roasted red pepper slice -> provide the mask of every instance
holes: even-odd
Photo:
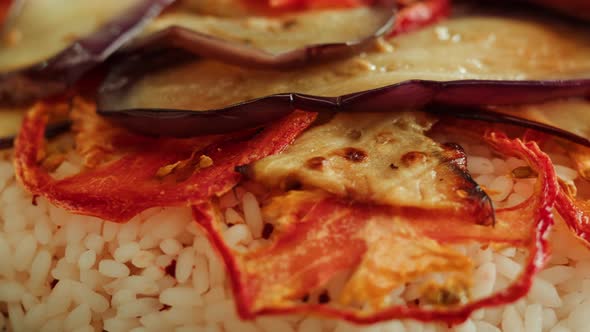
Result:
[[[12,0],[0,0],[0,28],[9,15],[11,7],[12,7],[14,1]]]
[[[450,0],[433,0],[411,1],[398,1],[398,5],[399,11],[396,18],[395,29],[389,34],[392,36],[416,30],[420,28],[434,23],[446,17],[450,14]],[[266,5],[267,9],[280,12],[298,10],[306,10],[328,8],[347,8],[372,5],[375,1],[371,0],[267,0],[261,1],[267,3],[261,4],[260,0],[247,0],[250,4],[256,7],[264,7],[260,5]]]
[[[40,101],[27,114],[15,144],[15,166],[17,177],[31,194],[46,197],[50,202],[71,212],[119,222],[126,221],[147,208],[158,206],[187,205],[221,194],[235,186],[242,176],[234,168],[281,151],[293,141],[297,135],[314,121],[315,113],[297,111],[267,127],[253,137],[228,139],[218,136],[203,137],[198,139],[178,140],[123,137],[113,146],[102,144],[112,149],[108,154],[123,154],[119,159],[59,180],[53,178],[39,160],[44,154],[44,131],[52,105]],[[187,166],[180,172],[175,172],[178,166]],[[125,146],[121,139],[129,141]]]
[[[559,191],[556,202],[556,209],[571,231],[588,246],[590,246],[590,201],[578,199],[569,195],[563,187]]]
[[[315,191],[294,191],[277,197],[263,209],[267,214],[275,211],[279,218],[269,242],[262,247],[246,253],[237,253],[224,242],[220,227],[221,217],[212,203],[197,204],[193,208],[194,218],[206,231],[212,243],[221,255],[229,272],[239,315],[245,319],[252,319],[258,315],[273,314],[311,313],[348,320],[356,323],[367,324],[390,319],[410,318],[425,321],[441,321],[456,323],[465,320],[473,311],[483,307],[505,304],[525,296],[531,286],[532,279],[546,261],[548,252],[546,236],[553,222],[551,211],[558,191],[558,183],[550,158],[540,150],[536,143],[509,139],[501,133],[489,133],[485,139],[499,152],[525,160],[539,174],[535,192],[528,200],[514,207],[498,210],[496,214],[497,223],[491,232],[481,232],[482,226],[473,224],[469,225],[463,220],[418,209],[409,210],[354,202]],[[465,258],[446,245],[470,240],[486,243],[504,243],[515,244],[528,249],[529,255],[525,268],[517,280],[505,289],[484,298],[469,302],[463,301],[460,295],[465,286],[457,275],[472,268]],[[456,296],[443,297],[447,302],[432,302],[429,306],[390,304],[381,301],[385,295],[401,283],[412,281],[414,277],[423,276],[425,272],[452,273],[447,284],[433,288]],[[330,303],[308,303],[298,300],[308,292],[321,290],[332,277],[344,271],[352,272],[339,297]],[[436,230],[430,229],[434,222],[441,224]],[[364,300],[369,306],[360,307]],[[516,242],[513,233],[520,237]]]
[[[395,26],[389,36],[391,37],[408,32],[410,32],[437,22],[442,19],[448,17],[450,13],[450,0],[426,0],[411,3],[401,9],[397,14]]]

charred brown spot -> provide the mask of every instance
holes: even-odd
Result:
[[[171,307],[170,305],[164,304],[161,309],[159,309],[160,312],[169,310]]]
[[[352,162],[362,162],[366,160],[368,156],[368,154],[364,151],[356,148],[350,147],[343,149],[340,154],[342,157]]]
[[[265,239],[269,239],[272,234],[274,230],[274,225],[269,223],[265,223],[262,232],[262,238]]]
[[[330,297],[327,291],[325,291],[319,295],[318,299],[318,303],[323,304],[330,302]]]
[[[461,292],[454,290],[443,288],[431,291],[426,296],[426,301],[430,304],[444,306],[449,306],[456,305],[461,303],[464,296]]]
[[[51,289],[55,288],[56,284],[57,286],[58,281],[57,279],[53,279],[50,283],[50,287]]]
[[[392,169],[395,170],[399,169],[399,166],[398,166],[393,163],[392,163],[388,166]]]
[[[323,167],[324,163],[326,159],[324,157],[318,156],[317,157],[313,157],[306,161],[306,167],[313,170],[321,171]]]
[[[282,28],[285,30],[287,30],[296,26],[297,24],[298,26],[298,21],[294,19],[289,19],[282,22]]]
[[[301,301],[306,303],[307,302],[308,302],[310,297],[309,294],[305,294],[302,298]]]
[[[38,205],[37,200],[39,196],[40,195],[33,195],[32,200],[32,204],[33,206],[37,206]]]
[[[175,274],[176,266],[176,260],[172,260],[170,264],[164,268],[166,273],[174,278],[176,278]]]
[[[408,166],[410,166],[419,163],[425,162],[427,158],[426,154],[422,152],[416,151],[412,151],[405,153],[401,158],[402,163]]]
[[[292,176],[289,176],[284,180],[283,187],[285,191],[296,190],[300,190],[304,187],[303,186],[300,180],[295,176],[291,175]]]

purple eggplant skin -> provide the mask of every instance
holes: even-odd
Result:
[[[136,42],[130,48],[125,50],[126,53],[139,54],[159,49],[181,49],[197,56],[212,58],[231,64],[263,69],[282,69],[293,68],[315,62],[335,59],[357,54],[371,45],[376,39],[389,33],[394,27],[397,9],[396,0],[380,0],[375,3],[385,13],[390,13],[383,16],[383,21],[377,30],[364,38],[343,42],[319,44],[312,44],[277,54],[273,54],[247,45],[226,40],[178,26],[172,26]]]
[[[551,135],[583,146],[590,147],[590,141],[589,139],[560,128],[531,120],[508,114],[497,112],[479,107],[453,107],[437,105],[432,105],[425,108],[424,111],[439,115],[483,122],[504,124],[531,129]]]
[[[71,126],[71,121],[67,120],[62,120],[64,121],[59,121],[48,125],[45,132],[45,137],[48,139],[52,138],[58,135],[66,132],[70,130]],[[15,135],[0,137],[0,150],[5,149],[12,148],[16,134]]]
[[[30,67],[11,72],[0,74],[0,103],[9,104],[23,104],[35,99],[47,97],[64,91],[91,69],[104,61],[125,43],[133,37],[140,33],[142,29],[150,20],[175,0],[146,0],[99,28],[96,32],[87,37],[76,41],[70,46],[51,58]]]
[[[117,91],[124,91],[127,84],[133,84],[133,80],[124,75],[118,79],[105,80],[111,84],[104,85],[99,93],[98,104],[98,112],[103,116],[138,133],[151,136],[188,137],[194,136],[225,133],[236,130],[256,127],[275,120],[297,109],[319,112],[363,112],[368,110],[386,112],[398,109],[421,108],[431,105],[463,106],[508,105],[539,103],[555,99],[573,97],[590,97],[590,79],[545,81],[506,81],[484,80],[462,80],[442,82],[423,80],[411,80],[375,89],[353,93],[337,97],[326,97],[292,93],[282,93],[242,102],[219,109],[211,110],[180,110],[156,108],[152,109],[117,109]]]

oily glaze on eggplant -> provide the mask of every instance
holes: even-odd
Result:
[[[225,62],[249,67],[272,68],[280,68],[300,66],[309,62],[337,58],[357,53],[372,44],[375,38],[388,33],[394,25],[396,5],[394,0],[380,0],[374,6],[343,9],[322,10],[265,17],[261,16],[229,17],[221,17],[205,15],[188,11],[173,11],[160,17],[147,27],[142,38],[133,44],[127,51],[131,53],[139,53],[161,48],[179,48],[200,56],[210,57]]]
[[[102,62],[125,42],[138,33],[139,29],[173,0],[91,1],[60,1],[28,0],[19,14],[10,22],[10,28],[3,32],[4,36],[0,49],[0,103],[20,103],[36,98],[48,96],[63,91],[92,67]]]
[[[451,105],[521,104],[539,102],[561,97],[590,95],[590,48],[589,28],[541,16],[487,15],[481,13],[472,15],[463,14],[417,32],[396,37],[384,47],[349,59],[277,72],[232,66],[210,59],[193,59],[179,54],[129,58],[115,66],[99,91],[99,112],[136,131],[153,135],[189,136],[223,132],[264,124],[298,108],[317,111],[390,111],[436,103]]]

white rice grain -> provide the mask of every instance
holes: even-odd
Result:
[[[80,327],[72,331],[73,332],[95,332],[96,329],[91,325],[87,325],[87,326]]]
[[[95,269],[87,269],[83,270],[80,270],[80,282],[86,285],[91,289],[96,290],[102,289],[102,285],[108,282],[111,279],[103,275]]]
[[[14,269],[19,272],[27,270],[30,266],[35,255],[37,248],[37,242],[32,234],[28,234],[18,243],[15,250],[14,259]]]
[[[51,227],[48,221],[44,219],[39,219],[35,221],[34,230],[33,232],[36,239],[40,244],[46,245],[50,243],[52,236],[52,234]]]
[[[129,242],[122,245],[114,251],[113,258],[114,256],[115,261],[119,262],[120,263],[125,263],[129,261],[139,252],[140,248],[139,244],[136,242]]]
[[[272,332],[276,331],[287,332],[295,332],[295,329],[286,321],[278,318],[272,317],[267,318],[261,318],[256,320],[256,324],[265,332]]]
[[[30,277],[29,282],[29,288],[37,292],[42,288],[48,278],[51,265],[51,254],[46,250],[40,250],[35,257],[31,265],[29,273]]]
[[[109,277],[116,278],[120,278],[128,276],[130,272],[129,268],[125,265],[121,263],[115,261],[115,260],[106,259],[99,262],[99,272],[104,275]]]
[[[158,267],[159,266],[155,266],[151,265],[153,266],[149,266],[142,271],[141,275],[147,277],[151,280],[156,281],[160,279],[165,276],[165,271]]]
[[[502,255],[495,255],[494,260],[496,264],[496,267],[499,273],[500,274],[506,277],[510,280],[516,279],[520,273],[522,269],[521,265],[517,263],[511,259],[506,257]]]
[[[65,253],[65,259],[68,263],[73,264],[77,264],[80,256],[85,250],[84,246],[80,243],[70,243],[66,246]]]
[[[40,303],[39,299],[35,296],[32,294],[28,292],[24,292],[20,300],[22,304],[24,310],[27,311],[31,309],[34,306]]]
[[[7,306],[8,315],[9,321],[13,331],[24,331],[24,313],[20,304],[16,303],[9,303]]]
[[[104,247],[104,242],[105,244],[104,238],[97,234],[88,234],[88,235],[84,240],[84,245],[87,249],[92,250],[98,255],[100,255],[101,254]]]
[[[15,281],[0,280],[0,302],[13,303],[19,302],[25,293],[25,288],[19,283]]]
[[[177,255],[181,250],[182,249],[182,245],[180,242],[173,238],[169,238],[162,240],[159,246],[163,253],[168,255],[173,256]]]
[[[176,287],[172,288],[168,288],[161,292],[159,298],[160,302],[167,305],[184,307],[185,306],[197,306],[203,304],[202,298],[194,293],[191,288],[183,287]]]
[[[496,278],[496,266],[493,262],[489,262],[483,264],[477,268],[475,272],[474,279],[479,281],[474,285],[472,290],[472,294],[475,299],[481,298],[489,295],[493,291]]]
[[[108,222],[104,221],[103,227],[102,236],[105,242],[109,242],[115,239],[117,235],[120,225],[116,223],[112,222]]]
[[[4,276],[9,279],[13,279],[14,272],[10,246],[4,237],[0,232],[0,275]]]
[[[64,322],[64,330],[70,331],[86,326],[91,323],[91,312],[89,306],[86,304],[80,304],[69,313],[66,318]]]
[[[86,234],[85,220],[77,220],[69,222],[65,225],[66,233],[66,240],[68,244],[77,243],[82,241]],[[73,217],[79,217],[78,215]]]
[[[111,300],[111,305],[114,307],[118,307],[125,303],[128,303],[136,300],[136,295],[132,290],[123,288],[117,291],[112,295]]]
[[[129,290],[136,294],[145,295],[157,295],[158,291],[158,284],[152,279],[146,276],[139,276],[133,275],[125,278],[121,280],[117,288]]]
[[[476,321],[475,324],[478,332],[501,332],[499,328],[485,321]]]
[[[475,156],[470,156],[468,162],[468,171],[473,174],[493,174],[495,170],[494,171],[494,166],[492,162],[488,158],[484,158]]]
[[[555,172],[558,177],[565,181],[571,181],[575,180],[578,176],[578,172],[574,169],[565,166],[559,165],[554,165]]]
[[[202,323],[204,322],[204,318],[202,312],[202,307],[190,307],[186,306],[184,307],[172,307],[162,312],[162,318],[171,324],[176,325],[190,325]]]
[[[520,316],[516,310],[513,306],[508,306],[504,311],[501,326],[503,331],[519,332],[523,332],[524,330],[523,322]]]
[[[195,266],[193,270],[192,277],[192,285],[194,289],[198,294],[202,294],[206,292],[209,288],[209,274],[208,263],[206,257],[201,254],[197,254],[195,257]]]
[[[205,320],[211,322],[222,322],[226,320],[232,320],[236,315],[234,309],[233,302],[230,300],[223,300],[216,302],[208,303],[204,310]]]
[[[157,311],[162,308],[162,306],[157,299],[151,298],[142,298],[123,303],[117,308],[117,317],[124,318],[130,318],[139,317],[147,314],[151,312]]]
[[[590,301],[586,300],[577,306],[575,308],[570,314],[567,319],[568,324],[571,329],[575,331],[587,331],[590,326],[588,324],[588,320],[590,312]]]
[[[320,321],[317,320],[319,319],[311,318],[307,318],[303,320],[302,320],[298,328],[298,332],[322,332],[322,327]]]
[[[536,303],[531,305],[527,306],[524,316],[524,324],[525,332],[541,332],[543,325],[543,313],[542,306]]]
[[[181,251],[178,257],[175,270],[175,276],[179,283],[183,283],[187,281],[190,277],[195,263],[195,254],[193,248],[186,248]]]
[[[513,186],[513,182],[512,178],[506,175],[502,175],[504,176],[499,176],[494,179],[487,187],[487,192],[493,200],[498,201],[502,201],[506,199],[512,191]]]
[[[551,308],[556,308],[562,306],[562,301],[554,285],[540,278],[536,277],[534,281],[530,291],[529,290],[528,298],[535,303],[538,303]]]
[[[238,224],[231,227],[226,230],[223,234],[224,240],[230,247],[234,247],[238,244],[247,244],[253,240],[252,235],[250,232],[250,228],[246,225],[242,224]]]
[[[463,323],[459,325],[457,325],[454,329],[455,332],[476,332],[477,330],[476,326],[470,318]]]
[[[263,222],[259,204],[256,198],[253,194],[249,192],[243,195],[242,201],[243,209],[246,222],[250,228],[253,236],[256,238],[260,238],[262,234],[263,226]]]
[[[47,319],[47,307],[45,303],[40,303],[31,308],[25,315],[23,320],[23,324],[26,329],[30,331],[36,331],[40,329]]]
[[[140,321],[136,318],[120,318],[114,317],[116,318],[111,318],[104,320],[104,330],[111,332],[127,332],[132,329],[140,326]]]
[[[147,268],[151,265],[152,265],[155,259],[155,255],[151,252],[150,251],[140,250],[135,254],[131,260],[132,265],[139,268]]]
[[[80,256],[78,260],[78,267],[82,270],[87,270],[89,269],[95,264],[96,260],[96,255],[95,251],[91,250],[85,250]]]
[[[556,314],[554,310],[549,308],[544,308],[542,313],[543,319],[543,324],[542,328],[544,332],[552,328],[556,324],[558,320]]]

